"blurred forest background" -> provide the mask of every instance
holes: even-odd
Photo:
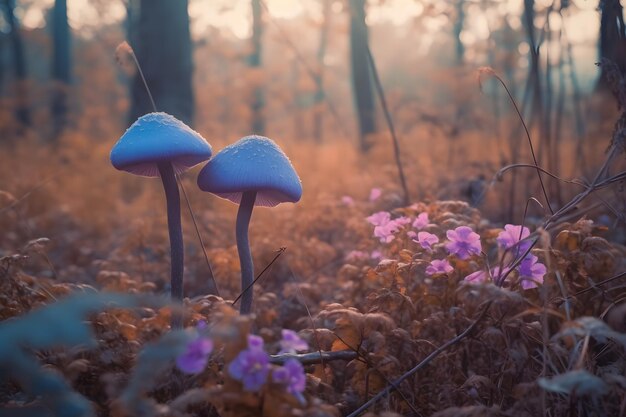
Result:
[[[330,198],[338,202],[342,195],[365,199],[372,187],[383,187],[390,204],[401,205],[403,192],[397,177],[397,159],[402,164],[410,199],[465,199],[496,221],[520,221],[529,196],[541,196],[536,171],[529,169],[510,170],[495,186],[490,181],[499,168],[513,163],[533,163],[521,122],[501,85],[488,74],[478,77],[480,67],[489,67],[505,81],[529,128],[540,165],[560,178],[591,177],[602,163],[619,110],[600,67],[594,65],[604,57],[616,63],[622,72],[626,66],[626,40],[622,7],[618,0],[458,0],[440,1],[418,0],[231,0],[227,1],[107,0],[2,0],[0,22],[0,133],[2,152],[0,188],[18,197],[43,186],[60,201],[59,205],[80,217],[81,209],[96,224],[93,214],[111,209],[101,196],[118,197],[110,184],[120,184],[125,203],[132,203],[147,185],[139,179],[125,177],[108,166],[108,151],[127,126],[141,114],[154,111],[128,51],[117,46],[128,40],[141,64],[159,111],[169,112],[197,129],[217,150],[247,134],[258,133],[277,140],[294,161],[305,186],[305,203]],[[619,190],[605,191],[602,208],[611,222],[623,218],[624,200]],[[545,177],[547,190],[556,208],[581,189]],[[399,152],[395,153],[376,83],[378,77],[398,139]],[[538,205],[530,205],[531,214],[546,214]],[[31,217],[38,211],[31,202]]]
[[[393,387],[399,391],[379,406],[411,415],[550,416],[617,415],[625,410],[624,316],[626,129],[626,29],[620,0],[0,0],[0,319],[6,340],[46,340],[54,349],[38,352],[25,342],[1,343],[0,376],[7,367],[21,385],[0,377],[0,404],[8,397],[16,408],[39,406],[40,391],[25,397],[30,385],[59,394],[74,407],[78,392],[98,408],[98,416],[141,415],[120,406],[143,407],[144,415],[183,415],[190,402],[198,402],[198,416],[218,415],[208,404],[234,404],[230,415],[290,415],[348,415],[377,391]],[[137,57],[157,108],[187,122],[212,144],[214,153],[252,132],[273,138],[290,158],[304,185],[301,202],[254,210],[249,232],[256,271],[254,317],[241,318],[225,306],[242,292],[235,234],[236,205],[197,190],[198,166],[182,174],[185,294],[191,326],[200,320],[220,324],[229,354],[242,351],[252,327],[276,348],[282,329],[302,329],[312,350],[351,350],[360,356],[348,367],[341,359],[306,372],[311,414],[290,410],[284,387],[271,383],[256,397],[236,386],[225,371],[232,358],[214,355],[202,378],[158,380],[169,360],[148,345],[169,328],[171,308],[100,312],[89,324],[98,334],[99,346],[90,353],[80,349],[57,350],[56,343],[86,346],[85,313],[109,303],[96,290],[143,294],[170,293],[170,250],[162,182],[114,170],[109,160],[112,147],[136,117],[154,110],[133,59]],[[80,306],[41,311],[20,321],[12,319],[78,290]],[[524,230],[534,240],[518,260],[509,246],[499,243],[503,234],[520,241]],[[449,245],[478,245],[484,254],[467,259],[452,254]],[[64,375],[74,385],[37,384],[31,375]],[[413,238],[423,228],[442,241],[432,250]],[[543,285],[519,288],[523,265]],[[464,285],[490,273],[495,285]],[[462,405],[477,406],[475,415],[446,409]],[[460,242],[461,229],[482,240]],[[402,385],[388,382],[403,375],[414,375]],[[436,264],[447,267],[444,273],[428,271]],[[531,148],[544,172],[539,178]],[[444,358],[427,367],[435,352]],[[324,401],[328,414],[315,409]],[[14,360],[29,355],[32,363]]]

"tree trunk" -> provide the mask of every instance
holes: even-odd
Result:
[[[352,84],[355,103],[359,125],[359,138],[361,151],[366,152],[372,147],[368,136],[376,132],[375,117],[375,106],[371,80],[371,76],[367,53],[368,47],[368,32],[365,20],[365,0],[350,0],[350,44]]]
[[[461,34],[463,30],[464,22],[465,18],[464,5],[464,0],[456,0],[456,18],[454,22],[454,27],[453,27],[455,43],[455,56],[457,65],[461,65],[463,63],[465,50],[463,43],[461,39]]]
[[[600,0],[599,5],[599,9],[601,14],[600,35],[599,51],[600,59],[605,58],[617,64],[622,74],[626,73],[626,30],[624,24],[623,8],[618,0]],[[606,73],[601,67],[601,74],[596,87],[599,90],[605,90],[610,88],[606,78]]]
[[[542,96],[540,72],[539,52],[535,35],[535,30],[534,21],[535,17],[534,6],[534,0],[524,0],[524,10],[523,21],[530,49],[529,50],[530,57],[529,72],[527,82],[527,92],[532,96],[531,105],[531,115],[528,127],[530,128],[533,123],[536,116],[540,118],[542,114]]]
[[[323,115],[322,104],[324,100],[324,90],[323,85],[325,64],[324,61],[328,40],[328,34],[330,26],[332,13],[331,12],[331,0],[322,0],[323,4],[323,22],[320,29],[320,35],[317,53],[317,75],[315,79],[316,83],[316,91],[314,101],[315,106],[314,109],[313,134],[316,142],[321,144],[323,137]]]
[[[187,0],[141,0],[137,31],[129,30],[135,40],[129,39],[137,57],[142,69],[158,110],[169,113],[191,126],[194,112],[194,98],[192,88],[192,51]],[[133,79],[131,92],[132,102],[129,116],[131,123],[144,114],[154,111],[148,95],[145,89],[139,73]]]
[[[54,83],[53,87],[52,96],[51,112],[53,119],[53,138],[57,138],[62,131],[66,123],[67,105],[67,90],[71,80],[71,59],[70,30],[67,17],[67,4],[66,0],[55,0],[52,17],[53,52],[52,75]]]
[[[14,13],[15,5],[15,0],[4,0],[3,5],[5,17],[10,29],[10,39],[12,51],[13,64],[16,81],[16,87],[17,91],[15,93],[17,97],[16,116],[17,120],[24,126],[30,126],[31,122],[27,84],[27,73],[22,40],[20,33],[19,23]]]
[[[261,0],[252,0],[251,4],[252,8],[253,23],[252,40],[252,51],[248,58],[248,64],[250,68],[256,69],[260,69],[262,64],[262,35],[263,31],[262,12]],[[255,85],[252,93],[251,106],[252,118],[251,127],[253,134],[265,135],[265,121],[263,116],[264,98],[263,88],[259,85]]]
[[[131,45],[136,45],[138,41],[137,40],[137,30],[139,26],[140,8],[140,0],[126,0],[126,12],[127,14],[124,28],[126,33],[126,38],[127,42]]]
[[[300,74],[299,62],[294,58],[291,63],[291,73],[290,88],[293,93],[291,107],[291,111],[293,115],[293,136],[301,140],[305,137],[304,121],[302,116],[301,99],[301,95],[299,90]]]

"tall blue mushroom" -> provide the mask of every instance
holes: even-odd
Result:
[[[110,157],[112,165],[119,170],[123,170],[137,175],[149,177],[161,177],[166,197],[171,256],[171,297],[178,302],[183,299],[183,273],[184,251],[181,221],[179,190],[175,175],[183,172],[191,167],[209,159],[212,154],[212,147],[203,137],[181,121],[166,113],[157,112],[144,115],[132,124],[111,150]],[[177,327],[183,323],[176,323]]]
[[[221,150],[200,171],[197,182],[200,189],[239,204],[236,225],[236,238],[241,267],[241,275],[243,295],[240,310],[241,314],[250,314],[253,298],[252,286],[254,277],[253,265],[248,238],[248,228],[254,205],[272,207],[283,202],[298,202],[302,195],[302,186],[299,178],[287,156],[274,141],[265,137],[253,135],[245,137]]]

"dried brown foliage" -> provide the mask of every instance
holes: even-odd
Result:
[[[481,259],[454,262],[454,272],[445,276],[427,277],[424,270],[433,255],[423,250],[402,233],[384,249],[384,259],[376,263],[366,259],[343,260],[350,249],[372,250],[378,246],[364,217],[376,209],[373,202],[354,207],[318,203],[301,213],[288,209],[277,213],[302,219],[285,223],[284,231],[271,235],[263,221],[253,222],[253,234],[262,245],[257,252],[257,266],[269,262],[275,252],[270,245],[277,238],[294,244],[258,284],[254,319],[242,318],[220,297],[202,294],[204,267],[193,239],[189,239],[191,280],[185,305],[187,326],[203,319],[209,323],[216,348],[206,369],[197,376],[186,376],[171,368],[171,361],[145,367],[141,354],[146,347],[166,341],[171,312],[170,307],[146,307],[133,310],[109,309],[88,319],[98,341],[97,348],[50,350],[37,355],[47,369],[64,377],[76,391],[90,400],[99,416],[337,416],[348,413],[407,372],[438,347],[470,325],[486,299],[493,301],[487,314],[468,337],[436,358],[433,362],[395,387],[390,395],[371,409],[379,415],[459,415],[520,416],[539,415],[548,406],[558,415],[583,414],[595,407],[609,414],[621,407],[618,398],[624,394],[620,373],[626,363],[618,332],[623,330],[623,280],[603,281],[624,270],[625,248],[605,239],[607,229],[588,220],[563,224],[533,250],[550,266],[543,288],[521,292],[515,288],[464,285],[462,277],[484,266]],[[75,248],[59,257],[55,252],[55,239],[30,239],[21,249],[0,259],[1,287],[0,317],[4,320],[19,317],[37,307],[48,304],[78,288],[136,294],[158,293],[166,282],[167,264],[164,230],[146,226],[147,221],[163,226],[161,217],[130,224],[125,236],[111,234],[110,251],[101,258],[102,249]],[[356,351],[355,360],[327,360],[306,367],[308,376],[305,407],[279,385],[268,383],[260,393],[246,393],[224,368],[246,344],[246,335],[253,332],[264,337],[268,351],[277,352],[281,328],[295,328],[309,341],[312,351]],[[462,224],[480,231],[484,247],[494,247],[498,229],[482,220],[478,211],[461,202],[441,202],[396,209],[394,214],[413,216],[426,210],[430,217],[429,232],[440,235]],[[238,290],[238,266],[235,248],[214,242],[228,241],[227,229],[211,224],[214,233],[209,256],[225,297],[232,299]],[[598,377],[606,392],[564,395],[544,391],[537,382],[560,384],[557,376],[578,368]],[[0,388],[0,395],[10,407],[37,407],[37,398],[24,398],[18,385],[8,380]],[[581,320],[581,316],[604,316],[617,333]],[[21,226],[19,222],[2,238],[5,246],[13,244]],[[212,220],[226,218],[226,211],[206,212]],[[62,212],[43,210],[40,215],[63,217]],[[59,224],[55,221],[44,227],[54,232]]]

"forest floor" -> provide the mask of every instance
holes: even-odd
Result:
[[[253,316],[240,316],[233,302],[240,293],[240,269],[234,235],[236,206],[196,190],[195,169],[180,178],[196,216],[202,247],[184,202],[185,272],[184,330],[170,330],[172,307],[165,302],[169,289],[169,248],[164,197],[159,182],[118,172],[108,164],[110,143],[95,143],[77,131],[53,146],[41,146],[33,139],[14,144],[0,168],[0,178],[4,178],[0,199],[0,415],[125,416],[445,416],[613,416],[626,414],[626,306],[624,294],[626,252],[621,231],[576,198],[619,181],[621,177],[599,175],[597,183],[575,184],[558,208],[570,208],[553,216],[532,199],[527,206],[509,200],[508,185],[517,195],[527,190],[546,206],[538,188],[523,188],[509,179],[500,184],[482,183],[488,190],[478,209],[463,201],[471,181],[449,182],[453,155],[469,178],[480,178],[460,155],[469,159],[481,151],[472,137],[455,153],[439,152],[436,142],[427,157],[419,145],[405,152],[410,190],[424,197],[405,206],[388,153],[376,147],[368,158],[359,157],[349,144],[284,143],[303,181],[304,194],[302,202],[253,211],[250,238],[257,274],[263,272],[254,288]],[[503,223],[490,220],[491,214],[507,212],[519,220]],[[620,143],[612,143],[606,158],[622,159]],[[295,331],[292,353],[285,353],[286,329]],[[251,355],[252,365],[241,368],[242,355]],[[286,371],[289,358],[304,365]],[[220,295],[209,279],[212,270]],[[595,193],[589,200],[603,202]]]

